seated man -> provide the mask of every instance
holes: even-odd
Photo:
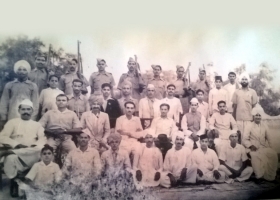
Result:
[[[87,128],[90,132],[92,140],[90,142],[90,146],[100,151],[105,151],[101,148],[107,145],[107,138],[110,134],[110,124],[108,114],[105,113],[100,111],[101,109],[101,102],[97,99],[93,99],[91,102],[91,111],[88,111],[82,114],[81,121],[82,126],[85,130]]]
[[[203,134],[205,134],[206,122],[206,120],[204,116],[197,110],[198,108],[198,101],[196,98],[192,98],[190,102],[191,105],[190,112],[185,114],[182,119],[181,124],[181,126],[186,137],[185,140],[185,146],[190,148],[190,150],[192,150],[198,147],[199,147],[199,143],[195,143],[199,140],[199,136]]]
[[[143,131],[141,123],[139,117],[133,116],[133,114],[135,110],[135,104],[132,102],[125,102],[124,106],[125,108],[125,115],[120,116],[117,120],[116,123],[115,133],[117,133],[121,134],[122,138],[122,140],[120,144],[120,149],[122,149],[127,150],[129,154],[133,154],[134,155],[136,149],[138,148],[140,144],[137,140],[137,139],[141,138],[143,134],[142,131]]]
[[[240,182],[249,179],[253,171],[252,167],[248,166],[247,167],[248,156],[247,158],[245,147],[237,143],[238,139],[238,136],[236,132],[232,132],[232,133],[229,138],[230,140],[230,144],[223,146],[222,150],[219,157],[220,163],[219,171],[220,170],[226,173],[226,183],[233,183],[234,181],[238,181]]]
[[[206,134],[200,136],[200,148],[193,150],[192,155],[192,159],[193,165],[197,166],[197,182],[212,183],[214,182],[221,183],[225,181],[225,173],[221,171],[218,170],[220,165],[219,162],[217,155],[213,150],[208,148],[208,138]]]
[[[71,151],[67,156],[64,164],[62,170],[64,179],[69,180],[70,184],[72,184],[77,187],[81,190],[86,193],[91,192],[93,184],[96,184],[95,179],[97,182],[97,177],[100,176],[102,167],[100,158],[99,153],[96,149],[88,147],[88,144],[90,139],[89,135],[83,132],[78,137],[78,143],[79,147]]]
[[[176,186],[178,182],[179,183],[196,183],[197,168],[196,167],[192,167],[191,154],[191,150],[188,148],[184,146],[184,139],[185,137],[183,132],[178,132],[174,137],[175,142],[174,140],[175,147],[174,147],[167,152],[164,162],[163,167],[164,172],[163,173],[161,178],[160,183],[163,187],[167,187],[167,188]]]
[[[268,133],[269,129],[261,120],[261,113],[259,108],[257,107],[252,110],[252,114],[254,119],[254,121],[245,128],[243,140],[244,145],[247,149],[251,157],[251,161],[252,165],[256,178],[260,181],[264,180],[271,181],[275,180],[277,168],[278,168],[278,158],[277,154],[271,147],[271,139]]]
[[[4,162],[4,172],[9,179],[13,179],[17,176],[18,172],[23,172],[32,167],[34,163],[38,162],[40,158],[40,152],[42,148],[46,142],[44,134],[44,130],[40,123],[30,120],[33,113],[33,103],[29,99],[25,99],[19,104],[18,111],[22,118],[15,118],[8,121],[0,134],[0,143],[9,149],[1,152],[0,153],[0,160]],[[18,191],[13,191],[11,196],[16,196]]]
[[[133,165],[133,169],[135,173],[134,175],[134,179],[136,179],[136,188],[143,186],[146,187],[151,187],[158,186],[160,182],[161,173],[163,165],[163,160],[162,155],[159,149],[153,145],[154,140],[153,136],[154,137],[153,133],[151,133],[147,131],[145,138],[145,144],[140,146],[142,147],[137,152],[134,158]]]
[[[121,135],[120,135],[116,133],[111,133],[107,139],[108,143],[108,145],[112,148],[102,153],[101,158],[103,174],[105,174],[110,177],[108,178],[111,179],[115,179],[119,177],[120,175],[124,175],[126,176],[132,173],[131,166],[131,165],[128,152],[119,148],[122,139]]]
[[[209,127],[210,131],[208,133],[208,137],[212,139],[213,138],[215,138],[214,141],[218,156],[219,154],[220,156],[220,152],[223,145],[227,145],[229,142],[229,135],[230,135],[232,131],[237,132],[237,126],[236,122],[231,114],[227,113],[226,112],[226,105],[225,101],[219,101],[218,104],[219,113],[214,113],[211,117],[209,121]]]
[[[72,135],[70,134],[76,134],[81,132],[82,128],[79,120],[77,116],[74,112],[67,109],[67,107],[68,99],[66,95],[62,94],[61,94],[56,97],[56,102],[58,109],[59,110],[51,110],[44,114],[40,120],[39,121],[41,124],[46,130],[47,137],[49,145],[54,148],[55,155],[56,155],[56,151],[58,146],[61,145],[62,147],[62,152],[67,153],[76,148],[76,146],[72,140]]]

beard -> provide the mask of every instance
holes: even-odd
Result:
[[[247,87],[248,85],[248,83],[245,83],[243,82],[241,83],[242,87]]]

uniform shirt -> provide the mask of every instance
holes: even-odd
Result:
[[[151,125],[151,129],[155,131],[156,137],[160,134],[166,134],[168,138],[169,137],[173,137],[172,136],[178,129],[173,119],[168,117],[166,118],[158,117],[154,119],[153,120]]]
[[[67,109],[66,110],[62,112],[58,110],[51,110],[44,114],[40,120],[39,121],[44,128],[47,129],[55,129],[62,128],[67,129],[82,128],[81,124],[77,116],[74,112]]]
[[[39,103],[41,106],[42,107],[41,116],[49,110],[57,110],[56,99],[56,97],[60,94],[64,94],[63,91],[62,91],[57,88],[54,89],[50,88],[46,88],[48,89],[43,89],[40,94],[39,99]]]
[[[69,100],[68,101],[68,109],[74,111],[77,115],[79,119],[80,119],[83,113],[87,111],[90,111],[90,108],[89,103],[87,97],[81,94],[79,96],[75,96],[72,94],[67,96]]]
[[[167,117],[173,118],[176,123],[179,123],[180,119],[180,114],[183,113],[182,105],[180,100],[179,99],[174,97],[170,99],[166,97],[167,98],[165,98],[161,100],[161,104],[164,103],[168,104],[170,107],[169,111],[167,115],[169,116]]]
[[[153,78],[149,81],[148,82],[147,86],[149,84],[153,84],[155,87],[155,98],[159,99],[163,99],[165,96],[166,87],[166,83],[164,79],[160,78],[156,79],[157,78]]]
[[[193,149],[191,157],[192,159],[192,163],[195,165],[204,173],[211,171],[218,170],[219,164],[220,166],[219,161],[217,155],[214,150],[207,148],[206,153],[203,152],[201,148],[198,148],[194,150]]]
[[[236,120],[241,121],[251,121],[252,119],[252,115],[251,113],[253,105],[255,105],[257,102],[257,96],[256,91],[250,88],[245,89],[240,88],[235,91],[232,98],[232,103],[237,105],[236,112]]]
[[[58,183],[61,179],[62,173],[57,163],[51,162],[47,165],[42,161],[41,162],[35,163],[32,167],[31,169],[25,177],[33,181],[34,185],[40,188],[40,189],[47,188],[51,186],[55,183]]]
[[[140,99],[139,104],[139,117],[142,118],[152,118],[159,117],[160,115],[160,107],[161,101],[155,98],[152,100],[147,97]]]
[[[181,123],[181,125],[185,135],[188,136],[190,136],[194,131],[197,135],[201,135],[205,133],[206,125],[206,120],[203,115],[198,112],[194,113],[190,112],[191,113],[186,113],[183,117]],[[187,131],[188,130],[190,131]]]
[[[95,72],[91,74],[89,81],[89,83],[92,89],[94,89],[94,94],[101,94],[101,88],[102,84],[107,83],[108,83],[113,87],[115,86],[115,82],[113,77],[111,73],[107,72],[101,73],[99,72]]]
[[[245,162],[248,158],[246,154],[246,151],[243,145],[237,144],[236,145],[234,148],[229,144],[231,143],[227,143],[224,147],[223,145],[222,151],[220,152],[219,159],[223,161],[230,167],[236,170],[238,170],[242,167],[244,160]]]
[[[131,97],[125,98],[126,97],[121,97],[123,98],[118,99],[118,102],[120,106],[122,113],[123,114],[125,114],[125,108],[124,106],[125,102],[131,101],[132,102],[135,104],[135,112],[138,112],[139,108],[138,104],[138,100]]]
[[[83,83],[83,88],[85,88],[90,85],[89,84],[86,78],[82,75],[81,76],[81,80],[78,76],[77,73],[74,73],[74,74],[67,72],[69,73],[65,73],[67,74],[61,76],[59,81],[60,87],[61,90],[64,91],[65,95],[69,95],[73,94],[73,89],[72,87],[73,83],[72,83],[74,79],[80,79]]]
[[[227,108],[229,104],[229,100],[228,93],[225,89],[221,88],[221,89],[214,88],[210,90],[209,97],[209,111],[212,112],[216,111],[219,112],[218,105],[216,104],[220,101],[225,101],[226,103]]]
[[[13,80],[15,81],[8,82],[5,86],[4,90],[2,94],[0,105],[0,110],[1,120],[7,120],[15,118],[20,117],[20,114],[18,112],[18,107],[21,102],[25,99],[30,99],[33,103],[33,110],[32,119],[35,120],[37,119],[38,110],[39,106],[39,100],[38,89],[37,85],[29,80],[28,80],[21,82],[17,80]]]
[[[187,81],[183,81],[183,78],[177,78],[173,83],[175,86],[176,87],[175,92],[176,95],[184,95],[184,92],[185,94],[184,88],[188,88],[188,84]]]
[[[117,174],[121,172],[123,170],[130,171],[131,169],[131,165],[128,153],[127,151],[123,150],[120,149],[114,152],[112,149],[110,149],[102,153],[101,158],[102,165],[105,172],[110,174],[113,173]]]
[[[226,91],[227,89],[229,100],[229,104],[227,105],[228,109],[229,110],[227,111],[232,113],[233,112],[233,108],[232,101],[231,102],[234,92],[237,91],[235,90],[240,88],[238,83],[234,83],[234,84],[229,83],[227,84],[223,87]]]
[[[231,114],[227,113],[226,113],[223,115],[222,115],[219,113],[214,113],[210,119],[209,120],[209,126],[210,130],[216,129],[220,131],[220,137],[223,139],[227,139],[228,141],[231,131],[231,126],[233,131],[238,131],[236,122]]]
[[[48,87],[47,85],[48,79],[48,75],[45,69],[40,69],[36,68],[30,72],[28,76],[30,80],[31,81],[35,83],[37,85],[39,94],[40,94],[42,90],[47,88]]]
[[[128,73],[130,72],[122,74],[119,81],[118,86],[117,88],[121,90],[122,88],[122,84],[124,81],[128,81],[132,83],[132,97],[139,100],[141,98],[140,93],[140,88],[143,88],[145,85],[143,79],[140,74],[138,77],[137,77],[135,73]]]
[[[208,98],[210,89],[211,88],[207,86],[204,79],[203,81],[197,80],[196,82],[192,84],[192,88],[196,91],[199,89],[204,91],[204,101],[207,102],[208,102]]]
[[[116,124],[115,131],[122,130],[122,131],[131,133],[134,137],[139,138],[140,138],[140,132],[136,132],[137,129],[143,130],[142,127],[141,122],[139,117],[134,116],[133,115],[131,119],[129,119],[125,116],[127,115],[122,115],[117,119]],[[122,140],[129,139],[130,138],[126,135],[122,135]]]
[[[84,152],[77,148],[69,152],[69,153],[66,158],[62,169],[63,173],[63,174],[68,176],[71,183],[78,185],[88,182],[86,180],[96,177],[101,174],[101,171],[102,167],[100,158],[99,153],[96,149],[88,147]]]
[[[181,174],[182,169],[190,167],[192,165],[191,156],[191,152],[189,148],[183,146],[180,150],[176,150],[175,147],[174,147],[167,151],[167,154],[166,154],[163,166],[163,170],[173,174],[176,177],[174,178],[179,178]]]

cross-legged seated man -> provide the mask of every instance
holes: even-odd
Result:
[[[230,143],[224,146],[223,147],[219,157],[220,163],[219,171],[220,170],[226,173],[226,181],[224,182],[231,183],[235,181],[239,181],[240,182],[249,179],[253,171],[252,167],[248,166],[247,167],[247,162],[248,158],[244,146],[241,145],[237,143],[238,139],[238,136],[236,132],[232,132],[232,133],[229,137]]]
[[[197,168],[193,166],[192,167],[191,154],[191,150],[188,148],[184,146],[184,141],[185,137],[183,132],[179,132],[173,136],[175,141],[174,140],[175,147],[174,147],[167,152],[164,162],[163,167],[164,172],[163,173],[161,178],[160,183],[163,187],[174,187],[179,183],[196,183]]]

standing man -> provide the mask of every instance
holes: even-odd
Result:
[[[159,99],[163,99],[165,96],[166,87],[166,83],[164,79],[160,77],[162,70],[161,66],[159,65],[152,65],[153,73],[154,73],[154,77],[149,81],[148,80],[148,84],[153,84],[155,87],[155,98]]]
[[[83,83],[83,90],[82,88],[83,93],[87,93],[86,87],[90,85],[89,84],[87,80],[82,74],[78,72],[78,62],[76,59],[72,59],[71,62],[69,70],[66,74],[61,76],[60,79],[60,89],[66,94],[64,95],[69,95],[73,94],[73,92],[72,83],[74,79],[80,79]]]
[[[122,90],[122,84],[124,81],[128,81],[132,83],[132,98],[136,99],[139,101],[141,97],[141,94],[145,86],[143,79],[140,73],[138,73],[137,68],[138,63],[134,59],[130,57],[127,65],[129,71],[128,72],[121,75],[118,85],[118,89],[121,90]]]
[[[47,88],[48,77],[48,73],[46,67],[47,57],[43,55],[40,55],[38,54],[35,59],[35,62],[36,68],[32,70],[29,74],[29,80],[33,82],[37,85],[39,94],[40,94],[42,90]]]
[[[68,98],[68,109],[75,112],[78,118],[81,119],[82,114],[85,112],[89,111],[90,109],[89,103],[87,97],[82,94],[82,92],[83,82],[79,79],[74,79],[72,83],[73,93],[73,94],[67,96]]]
[[[240,86],[236,81],[236,74],[233,72],[229,72],[228,77],[229,81],[230,82],[223,87],[226,91],[227,90],[229,98],[228,111],[228,113],[232,114],[233,112],[233,104],[231,100],[232,100],[233,95],[236,90],[240,88]]]
[[[206,79],[206,71],[203,69],[199,69],[199,81],[198,79],[195,83],[191,84],[193,85],[192,88],[195,92],[196,91],[199,89],[204,91],[204,101],[208,103],[209,92],[211,88],[210,85]]]
[[[204,101],[204,91],[199,89],[196,92],[196,97],[198,101],[198,107],[197,111],[200,112],[205,118],[207,122],[209,118],[209,105],[208,103]]]
[[[115,87],[115,82],[113,77],[111,73],[105,71],[105,69],[107,66],[106,61],[103,59],[97,59],[97,64],[98,72],[96,72],[92,73],[89,80],[91,88],[91,96],[102,96],[101,89],[102,84],[107,83],[109,83],[113,89],[114,85]]]
[[[260,181],[264,179],[268,181],[272,181],[275,180],[278,166],[278,158],[277,154],[271,147],[271,143],[272,143],[271,139],[268,134],[269,130],[267,126],[261,121],[262,117],[261,115],[261,111],[257,107],[252,110],[252,114],[255,121],[249,123],[245,128],[243,139],[243,143],[249,152],[251,159],[252,166],[257,179]]]
[[[111,97],[112,86],[108,83],[104,83],[103,85],[102,83],[102,88],[103,102],[101,107],[101,111],[107,113],[109,117],[110,123],[110,128],[113,129],[115,128],[117,118],[121,116],[121,109],[119,104],[117,100]]]
[[[176,89],[175,88],[175,93],[174,95],[175,97],[180,99],[183,111],[182,115],[183,114],[187,113],[189,110],[189,95],[188,90],[189,84],[188,86],[187,80],[184,76],[185,70],[183,66],[176,65],[177,71],[176,70],[177,75],[177,79],[172,83],[174,84]]]
[[[185,136],[187,136],[185,139],[186,144],[184,145],[192,150],[200,146],[199,142],[198,144],[199,136],[205,134],[206,124],[206,120],[204,116],[199,112],[198,111],[198,105],[199,103],[197,99],[196,98],[192,98],[192,100],[190,102],[191,107],[190,109],[191,111],[183,116],[181,123],[181,126],[183,130]]]
[[[238,135],[234,130],[230,135],[229,137],[230,143],[224,146],[219,157],[220,163],[219,171],[220,170],[226,173],[226,181],[224,182],[230,183],[234,183],[232,182],[237,181],[241,182],[249,179],[253,171],[252,167],[248,166],[247,165],[248,158],[244,146],[241,145],[237,143],[238,139]]]
[[[241,139],[243,138],[243,134],[246,126],[250,124],[251,124],[252,118],[253,118],[251,112],[253,107],[257,104],[258,100],[258,98],[255,90],[249,88],[249,83],[250,79],[248,74],[245,72],[239,76],[239,80],[241,84],[242,88],[236,90],[233,95],[232,100],[234,110],[233,111],[233,115],[237,122],[238,130],[240,130],[242,135],[241,134]]]
[[[175,90],[176,88],[174,84],[169,84],[167,87],[167,94],[166,98],[162,99],[161,102],[164,103],[168,104],[170,107],[170,109],[168,113],[168,117],[173,118],[175,122],[178,127],[179,127],[180,117],[181,114],[183,113],[181,101],[177,98],[174,97]]]
[[[31,69],[30,65],[27,61],[23,60],[19,60],[21,61],[16,62],[14,66],[14,71],[17,75],[17,79],[6,84],[2,95],[0,105],[0,109],[1,123],[3,124],[8,120],[19,117],[18,109],[19,103],[25,99],[30,99],[33,104],[33,110],[31,118],[32,120],[36,120],[37,118],[38,111],[39,107],[39,100],[38,89],[37,85],[29,80],[28,79],[28,73],[29,75]],[[4,126],[2,125],[1,129]]]

